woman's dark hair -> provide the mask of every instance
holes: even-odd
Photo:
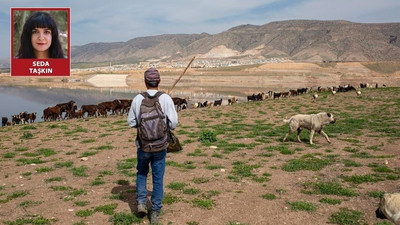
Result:
[[[59,40],[59,35],[57,25],[55,21],[52,16],[48,13],[39,11],[39,12],[32,13],[26,21],[23,28],[20,40],[20,47],[16,58],[35,58],[34,51],[31,41],[32,30],[36,28],[47,28],[51,30],[52,34],[52,42],[49,49],[50,58],[64,58],[64,56],[60,41]]]

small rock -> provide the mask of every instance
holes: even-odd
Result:
[[[217,146],[210,146],[211,149],[217,149]]]
[[[82,156],[81,161],[88,161],[88,157],[83,157]]]
[[[73,212],[75,210],[73,209],[68,209],[69,212]]]
[[[222,172],[223,172],[227,171],[224,169],[219,170]]]
[[[384,163],[386,165],[388,165],[389,161],[388,163],[388,160],[385,160]]]

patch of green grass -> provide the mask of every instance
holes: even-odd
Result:
[[[263,199],[273,200],[277,198],[275,194],[269,193],[265,194],[261,196]]]
[[[212,197],[220,195],[221,192],[216,190],[210,190],[206,192],[201,195],[203,198],[208,199],[212,198]]]
[[[135,167],[137,163],[137,159],[135,158],[130,158],[126,159],[117,163],[117,169],[121,171],[126,170],[132,169],[135,168]]]
[[[138,224],[142,222],[142,219],[135,216],[135,215],[130,212],[119,212],[121,213],[116,213],[110,218],[110,222],[114,223],[112,224],[115,225],[129,225],[134,224],[132,223]]]
[[[212,154],[212,158],[213,157],[221,159],[223,158],[223,155],[215,152]]]
[[[356,153],[355,153],[351,155],[350,156],[350,157],[357,158],[362,158],[364,159],[369,158],[373,158],[375,157],[371,154],[367,152],[358,152]]]
[[[223,166],[218,164],[219,165],[207,165],[205,168],[209,170],[214,170],[223,168]]]
[[[91,202],[87,201],[76,201],[73,203],[77,206],[78,206],[82,207],[87,205]]]
[[[50,167],[39,167],[35,169],[37,173],[45,173],[53,171],[54,169]]]
[[[76,216],[81,217],[87,217],[91,216],[95,213],[94,211],[89,209],[84,209],[86,210],[80,210],[75,213]]]
[[[14,150],[17,152],[24,152],[29,150],[29,148],[27,147],[19,147]]]
[[[117,180],[116,184],[117,183],[119,185],[128,185],[131,183],[127,180]]]
[[[7,199],[10,200],[23,197],[29,194],[29,192],[27,191],[16,191],[12,193],[8,195],[7,194]]]
[[[21,139],[33,139],[33,134],[29,132],[23,132],[22,137],[21,135]]]
[[[40,148],[42,149],[38,149],[37,152],[37,153],[46,157],[48,157],[52,155],[55,155],[56,153],[53,149],[47,148]]]
[[[79,167],[75,167],[71,169],[71,173],[72,172],[74,176],[81,177],[86,177],[88,176],[86,172],[88,168],[85,166],[81,166]]]
[[[33,130],[37,129],[35,126],[31,125],[25,125],[19,130]]]
[[[360,167],[363,165],[360,163],[356,162],[352,160],[344,159],[343,162],[346,167]]]
[[[16,165],[24,165],[37,164],[41,164],[47,162],[45,161],[44,161],[39,158],[30,159],[26,158],[20,158],[16,160],[19,163]]]
[[[168,184],[167,187],[168,188],[174,190],[183,190],[185,188],[186,184],[181,182],[172,182]]]
[[[290,201],[286,203],[291,207],[291,210],[298,211],[316,211],[317,207],[314,203],[303,201],[296,201],[290,202]]]
[[[311,194],[321,194],[332,195],[345,196],[349,197],[358,196],[358,195],[353,189],[341,187],[343,186],[339,183],[337,182],[318,182],[314,183],[305,183],[304,185],[305,189],[312,188]]]
[[[56,168],[60,168],[64,167],[68,168],[72,166],[73,164],[73,162],[71,161],[68,161],[64,162],[59,162],[54,164],[55,169]]]
[[[384,191],[370,191],[372,192],[368,192],[367,195],[374,198],[382,198],[385,193]]]
[[[385,180],[386,179],[380,176],[375,175],[377,174],[366,174],[364,175],[356,175],[348,176],[342,175],[341,177],[344,181],[356,184],[367,183],[374,183],[376,182]]]
[[[54,191],[63,191],[72,190],[73,188],[69,186],[49,186],[51,187],[48,187]]]
[[[27,208],[27,207],[39,205],[43,203],[43,201],[35,201],[27,200],[29,201],[24,201],[19,204],[19,206],[24,207],[22,208]]]
[[[201,208],[210,210],[216,205],[214,200],[210,199],[202,199],[196,198],[192,200],[192,204],[193,206]]]
[[[307,154],[298,159],[292,159],[287,163],[282,166],[282,170],[286,171],[287,172],[293,172],[303,170],[307,170],[318,171],[322,169],[326,166],[333,164],[336,160],[328,159],[324,159],[318,158],[310,154]]]
[[[189,156],[198,157],[202,156],[206,156],[208,155],[199,149],[195,149],[195,151],[191,153],[186,154]]]
[[[190,221],[185,224],[187,225],[200,225],[200,223],[196,221]]]
[[[192,188],[186,188],[188,189],[183,189],[183,194],[194,195],[199,194],[201,192],[200,189]]]
[[[89,138],[91,139],[86,139],[81,141],[82,144],[86,144],[95,142],[97,141],[93,138]]]
[[[374,225],[394,225],[392,223],[386,220],[384,221],[382,221],[374,223]]]
[[[94,148],[96,150],[110,150],[114,148],[113,146],[109,145],[104,145]]]
[[[325,204],[335,205],[340,204],[343,202],[339,199],[327,198],[322,198],[318,201]]]
[[[12,152],[8,152],[4,153],[2,157],[5,159],[10,159],[15,157],[16,153]]]
[[[65,135],[71,135],[77,133],[81,133],[79,132],[83,133],[87,133],[88,131],[88,130],[79,126],[80,127],[78,127],[73,130],[65,132]]]
[[[199,141],[205,145],[212,145],[210,144],[217,141],[216,133],[214,131],[208,130],[202,130],[198,138],[198,142]]]
[[[98,154],[98,151],[84,151],[86,152],[82,152],[82,154],[78,157],[82,158],[83,157],[87,157],[92,156]]]
[[[179,197],[169,193],[166,193],[162,202],[164,204],[170,205],[172,204],[180,201],[180,198]]]
[[[259,168],[261,166],[259,165],[249,165],[244,162],[238,161],[234,161],[233,164],[233,169],[232,173],[237,176],[242,177],[247,177],[256,176],[252,173],[255,168]]]
[[[196,184],[199,184],[206,183],[210,181],[210,179],[205,177],[196,177],[191,180]]]
[[[108,215],[112,215],[114,214],[114,210],[117,208],[118,204],[114,203],[116,204],[111,204],[99,206],[94,208],[94,212],[103,212],[103,214]]]
[[[367,167],[372,167],[374,172],[383,173],[390,173],[394,172],[393,170],[388,167],[384,165],[381,165],[377,163],[371,163],[367,165],[369,166]]]
[[[365,214],[361,212],[356,210],[352,210],[347,208],[340,208],[339,212],[336,212],[332,214],[329,218],[329,223],[343,225],[366,225],[368,224],[365,218]]]
[[[91,182],[91,186],[96,186],[100,185],[105,184],[105,183],[104,179],[103,181],[101,177],[96,177],[94,181]]]
[[[347,152],[354,153],[356,153],[360,151],[359,149],[353,148],[347,146],[347,148],[346,146],[343,150]]]
[[[122,194],[118,193],[119,194],[112,194],[109,198],[109,199],[114,200],[122,200],[123,198]]]
[[[110,176],[114,174],[112,171],[108,170],[103,170],[98,173],[101,175],[110,175]]]
[[[14,221],[3,221],[4,224],[9,225],[22,225],[26,224],[41,225],[50,225],[51,223],[56,221],[56,219],[47,219],[41,215],[39,216],[27,216],[33,218],[19,218]]]

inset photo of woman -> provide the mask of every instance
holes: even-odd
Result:
[[[13,44],[14,42],[13,54],[14,58],[20,59],[29,58],[43,59],[54,58],[68,58],[68,36],[67,11],[63,10],[40,11],[32,10],[14,10],[14,22],[13,20],[14,29]]]
[[[10,55],[11,61],[11,76],[70,76],[70,54],[71,50],[70,43],[70,8],[11,8],[11,51]]]

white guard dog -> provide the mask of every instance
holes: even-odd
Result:
[[[296,136],[298,141],[301,142],[300,138],[299,136],[302,130],[302,128],[305,128],[310,130],[310,144],[313,144],[313,137],[315,132],[317,132],[323,135],[326,139],[328,143],[331,143],[326,133],[322,130],[324,126],[331,123],[335,123],[336,121],[334,117],[331,113],[321,112],[317,114],[300,114],[293,116],[289,119],[287,120],[283,120],[284,122],[289,124],[289,131],[285,136],[283,140],[284,141],[286,141],[287,136],[293,132],[297,130],[297,136]]]
[[[376,212],[377,217],[382,219],[386,218],[397,225],[400,225],[400,193],[385,193],[382,198],[381,198],[379,207]]]

